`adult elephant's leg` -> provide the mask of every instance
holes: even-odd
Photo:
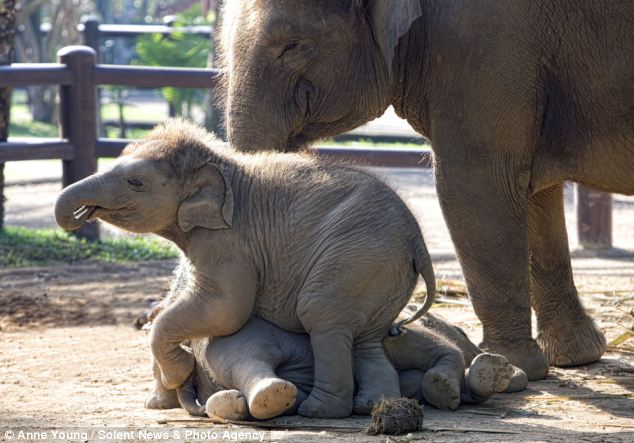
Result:
[[[573,366],[597,361],[605,351],[606,343],[604,336],[585,312],[581,304],[574,284],[565,223],[563,201],[563,185],[558,185],[542,191],[530,197],[528,214],[529,218],[528,230],[530,251],[531,303],[537,315],[538,343],[552,364],[558,366]]]
[[[354,373],[355,379],[359,387],[359,391],[354,398],[354,412],[357,414],[369,414],[376,403],[382,399],[386,398],[400,398],[399,377],[397,371],[387,358],[381,342],[383,335],[374,339],[361,343],[355,343],[353,350]]]
[[[548,371],[548,361],[531,336],[531,309],[529,299],[529,259],[526,227],[527,223],[528,190],[529,174],[526,165],[512,153],[488,151],[480,153],[477,146],[465,146],[458,144],[461,149],[445,154],[441,146],[436,149],[436,186],[444,216],[448,225],[463,271],[474,310],[483,325],[483,348],[504,355],[513,364],[525,370],[531,380],[544,378]]]

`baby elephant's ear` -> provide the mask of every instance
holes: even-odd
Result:
[[[194,194],[182,201],[178,210],[178,223],[181,229],[186,232],[196,227],[202,227],[210,229],[220,229],[231,228],[232,224],[234,203],[232,190],[230,184],[219,167],[212,163],[208,163],[196,172],[198,189]]]

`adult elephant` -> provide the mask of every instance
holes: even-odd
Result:
[[[265,148],[295,150],[312,140],[341,133],[381,115],[389,105],[433,143],[436,185],[442,208],[463,270],[474,309],[484,327],[484,348],[504,355],[533,379],[544,378],[550,365],[571,366],[597,361],[605,350],[605,338],[583,310],[574,285],[564,220],[562,183],[568,179],[608,192],[634,194],[634,2],[627,0],[398,0],[362,0],[268,1],[243,0],[227,2],[221,39],[228,74],[226,111],[228,137],[236,147],[246,150]],[[537,343],[531,336],[531,305],[537,314]]]

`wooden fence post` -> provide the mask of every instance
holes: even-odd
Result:
[[[612,247],[612,194],[596,191],[576,183],[576,203],[577,217],[578,239],[580,246],[589,249],[606,249]]]
[[[96,54],[96,62],[99,62],[100,31],[99,28],[100,23],[98,19],[93,16],[89,16],[82,20],[83,28],[83,41],[84,45],[89,47],[93,49]]]
[[[74,148],[74,158],[63,162],[63,186],[65,187],[94,173],[97,169],[96,144],[97,140],[96,97],[96,86],[94,80],[94,69],[96,62],[96,54],[94,50],[85,46],[69,46],[58,51],[57,56],[58,62],[67,66],[73,74],[74,82],[70,85],[60,87],[60,137],[68,139]],[[92,240],[99,240],[99,231],[97,223],[87,223],[77,232],[77,236]]]

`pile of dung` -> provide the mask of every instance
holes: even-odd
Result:
[[[422,430],[423,426],[423,409],[416,400],[401,397],[401,398],[382,400],[373,407],[371,414],[371,421],[365,432],[371,435],[385,434],[388,435],[399,435]]]

